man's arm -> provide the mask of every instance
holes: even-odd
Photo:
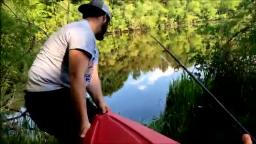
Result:
[[[74,49],[69,51],[69,69],[70,85],[70,89],[73,102],[78,115],[80,119],[80,123],[81,137],[84,137],[87,131],[90,127],[90,123],[89,122],[87,113],[85,97],[86,91],[84,88],[85,84],[84,79],[84,75],[86,71],[88,68],[89,59],[85,52],[83,52],[79,50]]]
[[[94,65],[92,74],[92,78],[90,83],[87,87],[87,90],[93,98],[97,106],[99,106],[99,107],[102,111],[102,113],[105,113],[109,111],[109,108],[105,102],[103,96],[101,85],[101,81],[98,74],[98,65]]]

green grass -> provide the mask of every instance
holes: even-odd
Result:
[[[177,140],[181,139],[181,136],[188,131],[191,118],[192,116],[193,118],[193,111],[196,106],[197,108],[197,104],[199,99],[202,94],[202,91],[200,87],[191,79],[187,76],[188,75],[183,74],[180,79],[173,81],[173,82],[170,86],[169,93],[167,99],[166,107],[164,113],[162,113],[159,119],[153,121],[149,126],[155,130],[165,135],[175,139]]]

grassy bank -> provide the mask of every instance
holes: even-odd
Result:
[[[194,112],[195,108],[198,107],[198,103],[202,94],[202,91],[200,87],[191,79],[185,74],[184,74],[179,78],[181,79],[176,80],[171,83],[169,93],[167,98],[165,111],[162,114],[158,120],[153,121],[150,125],[150,127],[154,129],[163,134],[178,140],[181,140],[184,134],[187,133],[191,122],[192,117],[195,117]]]
[[[160,117],[160,118],[152,122],[149,126],[159,132],[184,144],[189,144],[193,143],[202,144],[206,143],[211,144],[224,144],[226,143],[241,144],[241,136],[244,132],[221,108],[213,99],[203,92],[201,88],[190,78],[184,74],[179,79],[171,83],[164,113]],[[255,135],[256,126],[255,125],[255,95],[256,91],[255,87],[256,83],[255,74],[255,69],[241,73],[245,67],[240,67],[236,69],[229,69],[233,66],[230,61],[229,66],[223,67],[215,67],[216,73],[215,75],[208,73],[205,77],[205,79],[212,79],[206,85],[216,96],[245,127],[250,131],[252,135]],[[250,68],[255,66],[249,65]]]
[[[256,2],[242,1],[237,7],[240,11],[227,13],[227,20],[214,23],[206,23],[197,29],[198,33],[204,36],[204,48],[197,52],[192,58],[197,66],[199,71],[204,72],[204,81],[212,81],[207,86],[210,90],[251,133],[251,135],[256,136],[256,107],[255,103],[256,99],[256,40],[256,9],[255,11]],[[206,144],[224,144],[228,143],[237,144],[241,144],[241,136],[244,132],[223,110],[212,98],[205,94],[198,88],[194,84],[189,78],[184,76],[180,79],[171,84],[165,111],[162,115],[159,120],[154,121],[150,126],[168,136],[178,140],[184,144],[189,143]],[[223,11],[219,10],[220,14],[226,10]]]

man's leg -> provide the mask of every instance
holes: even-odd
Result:
[[[80,139],[79,135],[80,131],[80,125],[79,127],[80,122],[74,109],[72,102],[72,98],[71,98],[69,89],[65,88],[59,90],[47,92],[35,92],[31,93],[31,92],[26,93],[25,99],[26,101],[26,106],[32,118],[41,130],[53,135],[62,143],[71,144],[79,143]],[[94,116],[96,112],[96,108],[91,104],[87,102],[88,115],[91,120]]]

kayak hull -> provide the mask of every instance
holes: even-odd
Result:
[[[83,143],[86,144],[177,144],[179,143],[175,141],[151,129],[136,122],[120,116],[114,113],[110,112],[108,112],[108,113],[100,115],[96,115],[92,123],[91,127],[87,133]]]

